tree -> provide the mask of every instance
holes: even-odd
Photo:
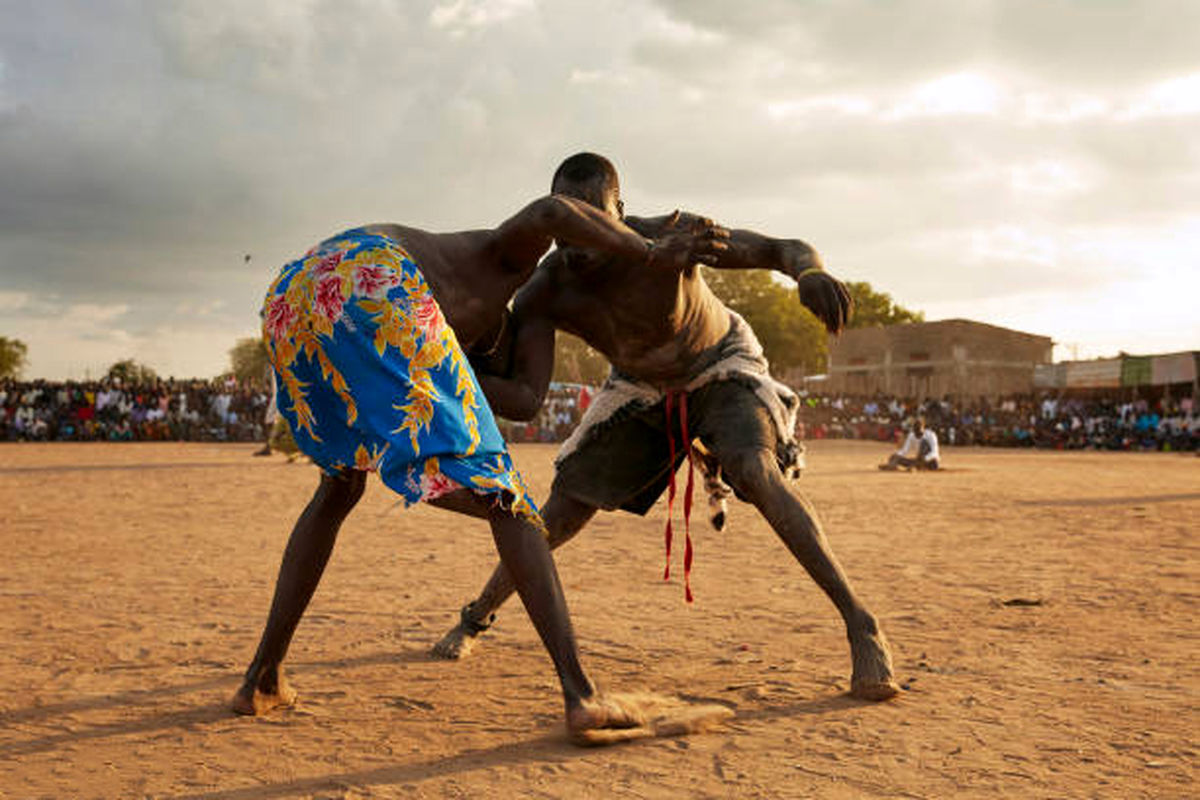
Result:
[[[110,381],[117,381],[126,386],[154,383],[158,378],[157,373],[151,368],[130,358],[115,362],[108,370],[105,378]]]
[[[247,337],[238,340],[229,352],[231,372],[240,382],[249,382],[260,384],[266,380],[269,366],[266,345],[260,337]]]
[[[704,278],[719,299],[746,319],[762,344],[767,360],[778,373],[799,367],[809,374],[823,371],[827,362],[827,336],[823,325],[800,303],[792,282],[781,283],[767,270],[719,270],[705,269]]]
[[[609,371],[609,363],[605,357],[576,336],[559,331],[556,335],[555,344],[555,361],[552,380],[563,382],[597,385],[603,383]]]
[[[875,291],[868,282],[850,282],[846,284],[854,301],[854,309],[848,324],[849,328],[879,327],[896,324],[924,322],[924,313],[909,310],[894,302],[889,294]]]
[[[0,379],[13,378],[19,378],[27,362],[27,347],[25,343],[17,339],[0,336]]]

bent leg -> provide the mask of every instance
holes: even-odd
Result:
[[[365,490],[366,473],[354,471],[337,477],[324,475],[312,499],[296,523],[284,553],[267,622],[255,656],[245,675],[243,683],[232,700],[232,709],[239,714],[255,715],[263,713],[276,706],[293,704],[296,695],[284,678],[280,666],[296,628],[317,586],[332,551],[339,528]]]
[[[464,606],[460,613],[460,620],[432,649],[431,653],[434,657],[451,660],[461,659],[470,653],[480,633],[489,628],[495,618],[495,613],[515,590],[515,584],[503,564],[498,564],[478,597]],[[595,507],[574,499],[559,491],[553,491],[543,507],[543,519],[547,527],[549,548],[553,550],[573,538],[596,513]],[[437,506],[478,516],[479,506],[462,495],[473,496],[465,492],[456,492],[430,502]]]
[[[739,494],[757,507],[794,556],[834,604],[844,619],[851,647],[853,668],[851,692],[858,697],[871,700],[886,700],[899,692],[894,680],[889,647],[876,619],[854,593],[845,574],[833,553],[812,507],[782,475],[772,454],[762,449],[740,449],[724,453],[717,451],[726,478]]]

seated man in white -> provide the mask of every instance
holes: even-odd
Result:
[[[879,469],[889,471],[902,469],[938,470],[940,456],[937,435],[930,429],[926,429],[924,417],[918,417],[900,449],[891,455],[887,463],[879,465]]]

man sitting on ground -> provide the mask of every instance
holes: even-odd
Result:
[[[879,469],[885,471],[912,470],[939,470],[939,451],[937,435],[933,430],[926,428],[924,418],[919,416],[908,434],[901,448],[891,455],[887,463],[879,465]]]

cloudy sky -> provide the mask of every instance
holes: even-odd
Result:
[[[85,377],[124,357],[139,358],[164,374],[209,376],[222,370],[235,339],[256,333],[258,304],[276,268],[323,237],[356,223],[394,221],[439,230],[491,226],[545,190],[560,159],[583,148],[608,154],[620,168],[628,210],[658,214],[678,206],[777,236],[805,238],[821,250],[832,273],[869,282],[931,318],[965,317],[1052,336],[1062,357],[1200,349],[1200,4],[1191,0],[761,0],[745,4],[720,0],[160,0],[0,0],[0,333],[29,343],[29,377]]]

